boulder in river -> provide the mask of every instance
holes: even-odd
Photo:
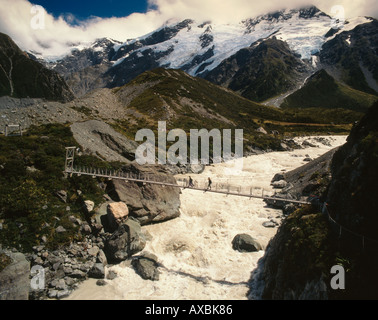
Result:
[[[262,245],[249,235],[247,234],[239,234],[234,237],[234,238],[232,242],[233,249],[242,252],[254,252],[259,251],[263,249]]]
[[[150,253],[144,253],[144,254],[134,259],[133,260],[132,264],[135,269],[135,270],[143,279],[147,280],[151,280],[155,281],[159,280],[159,275],[160,273],[158,269],[159,264],[157,263],[158,258],[154,255]]]
[[[138,252],[143,250],[146,244],[146,241],[141,229],[141,226],[138,221],[130,218],[123,224],[118,227],[118,229],[106,240],[104,251],[109,262],[120,262],[125,260],[129,258],[134,254]]]

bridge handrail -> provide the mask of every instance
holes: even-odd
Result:
[[[361,234],[355,232],[341,225],[336,221],[333,219],[330,213],[326,202],[324,202],[321,207],[321,212],[326,215],[330,223],[337,228],[338,228],[339,232],[339,237],[340,239],[343,233],[344,233],[348,235],[352,235],[355,237],[360,238],[362,247],[364,250],[367,243],[368,242],[375,243],[373,244],[378,245],[378,240],[371,238]]]
[[[217,188],[218,184],[215,184],[215,188],[199,187],[189,187],[187,179],[182,179],[180,185],[176,179],[176,183],[173,183],[161,180],[159,182],[159,177],[155,175],[154,180],[150,180],[151,175],[140,175],[136,176],[131,173],[127,173],[120,171],[87,167],[81,167],[79,168],[71,166],[65,168],[64,173],[67,174],[85,175],[95,177],[100,177],[110,179],[118,179],[135,182],[152,184],[185,189],[189,189],[206,192],[251,198],[255,198],[280,202],[285,202],[301,204],[310,204],[310,202],[292,199],[279,198],[269,195],[264,195],[264,189],[262,189],[262,194],[260,195],[253,194],[253,187],[250,187],[249,193],[242,193],[241,190],[242,190],[241,186],[227,185],[227,191],[222,191]],[[236,188],[237,192],[233,192],[231,188]]]

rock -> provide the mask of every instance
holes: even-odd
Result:
[[[60,279],[58,280],[54,280],[49,284],[53,287],[55,287],[55,289],[60,290],[66,290],[67,288],[67,287],[66,283],[64,279]]]
[[[280,173],[276,173],[278,174],[275,174],[271,181],[271,183],[278,181],[285,180],[284,174]]]
[[[106,242],[104,250],[108,261],[112,261],[119,262],[123,261],[130,257],[134,254],[144,249],[146,242],[140,226],[139,222],[133,219],[128,219],[125,223],[120,226],[110,237]]]
[[[262,127],[258,127],[260,128],[256,129],[256,133],[257,132],[265,134],[268,134],[266,130]]]
[[[281,142],[280,145],[280,151],[288,151],[292,149],[285,144],[286,143]]]
[[[190,170],[192,173],[199,174],[203,172],[205,168],[205,165],[201,164],[191,164],[190,166]]]
[[[318,147],[307,140],[305,140],[302,142],[302,146],[307,147]]]
[[[91,230],[92,228],[92,233],[96,235],[102,232],[103,228],[103,225],[102,224],[94,223],[93,225],[92,223]]]
[[[107,189],[108,195],[116,202],[124,202],[127,206],[129,210],[129,217],[133,217],[139,221],[143,225],[150,223],[161,222],[175,218],[180,215],[180,189],[178,188],[148,184],[144,185],[142,183],[130,182],[115,179],[108,182]],[[171,174],[165,173],[165,168],[158,166],[153,166],[145,167],[132,164],[124,167],[124,172],[130,172],[135,176],[141,174],[160,181],[165,181],[169,183],[176,183],[175,179]]]
[[[95,263],[91,270],[88,272],[88,276],[92,278],[99,279],[104,279],[105,277],[105,272],[104,265],[101,263]]]
[[[263,249],[261,245],[254,239],[249,235],[247,234],[237,234],[232,241],[232,245],[234,250],[237,250],[241,252],[255,252]]]
[[[67,230],[62,226],[58,226],[55,230],[55,232],[60,233],[66,232]]]
[[[70,274],[70,277],[79,279],[83,279],[86,278],[86,273],[80,270],[76,269]]]
[[[97,286],[103,286],[107,285],[107,282],[103,279],[99,279],[96,283]]]
[[[57,297],[58,291],[59,290],[51,289],[48,291],[48,297],[52,299]]]
[[[273,221],[267,221],[261,224],[263,225],[263,226],[267,228],[275,228],[277,225],[278,224]]]
[[[22,253],[6,251],[2,253],[11,259],[11,263],[4,268],[0,273],[0,300],[28,300],[29,295],[30,283],[30,264]]]
[[[108,264],[106,256],[103,250],[100,249],[98,255],[97,254],[97,259],[96,261],[103,264],[105,267]]]
[[[115,230],[119,227],[118,226],[128,218],[129,212],[127,205],[123,202],[116,202],[108,204],[107,209],[107,216],[109,224],[110,227]]]
[[[287,186],[287,182],[284,180],[279,180],[281,181],[276,181],[272,183],[272,186],[275,188],[283,189],[284,188]]]
[[[112,280],[116,278],[117,278],[117,273],[113,272],[115,271],[110,270],[107,275],[106,277],[108,280]]]
[[[79,225],[78,220],[80,220],[76,218],[76,217],[72,215],[68,217],[69,221],[73,223],[74,224],[75,224]]]
[[[78,281],[70,277],[66,276],[64,279],[67,286],[71,287]]]
[[[65,204],[67,201],[67,192],[64,190],[59,190],[61,191],[57,191],[56,194]]]
[[[95,205],[93,201],[89,200],[85,200],[84,203],[84,208],[86,213],[91,213],[93,210]]]
[[[47,258],[48,262],[52,265],[56,264],[57,263],[62,264],[64,262],[64,258],[59,255],[53,254],[55,253],[50,253]]]
[[[143,255],[133,259],[132,264],[135,270],[143,279],[147,280],[158,281],[160,273],[158,269],[159,265],[157,261],[158,259],[155,255],[146,252]]]
[[[305,157],[303,160],[303,161],[308,162],[312,161],[313,160],[309,157]]]
[[[87,235],[92,233],[92,230],[88,223],[84,222],[80,227],[80,231],[85,234],[87,234]]]
[[[94,257],[98,257],[97,256],[100,250],[99,247],[95,246],[91,247],[93,248],[88,249],[88,254]]]
[[[57,299],[61,299],[69,296],[71,292],[72,291],[70,291],[66,289],[65,290],[61,290],[57,291],[56,297]]]
[[[68,266],[63,266],[63,271],[66,275],[70,275],[74,272],[73,271],[72,267]]]

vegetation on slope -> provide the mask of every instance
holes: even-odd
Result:
[[[306,108],[345,109],[357,112],[366,112],[369,107],[376,101],[378,100],[378,97],[367,93],[356,90],[344,85],[340,84],[323,69],[322,69],[309,78],[303,87],[286,98],[281,105],[282,108]]]
[[[73,215],[83,220],[87,218],[83,205],[84,200],[92,200],[97,205],[102,202],[103,191],[98,187],[97,181],[88,177],[74,177],[65,180],[63,173],[65,158],[65,147],[78,145],[73,138],[69,126],[56,124],[37,127],[31,127],[27,134],[21,137],[8,137],[0,136],[0,222],[2,226],[0,233],[0,243],[6,246],[14,247],[23,251],[29,251],[31,247],[40,243],[44,236],[48,247],[53,248],[69,243],[75,239],[80,239],[79,227],[70,222],[69,217]],[[102,168],[111,166],[110,164],[103,162],[92,156],[83,155],[74,159],[77,165],[91,165]],[[63,202],[55,193],[64,189],[67,193],[67,201]],[[60,233],[55,232],[58,225],[63,227],[68,231]]]
[[[119,119],[116,127],[130,138],[134,138],[137,131],[142,128],[149,128],[157,132],[157,121],[167,121],[167,131],[179,127],[187,132],[191,129],[244,129],[245,147],[279,150],[282,137],[304,134],[348,133],[353,122],[360,119],[362,113],[342,109],[335,112],[327,109],[322,109],[323,113],[309,109],[283,110],[262,105],[244,98],[232,91],[213,84],[203,79],[194,78],[179,70],[168,70],[161,68],[143,73],[128,84],[113,91],[131,115],[129,119]],[[264,134],[256,131],[260,127],[264,127],[268,134]],[[280,135],[274,135],[271,131],[278,131]],[[133,113],[140,115],[132,117]]]

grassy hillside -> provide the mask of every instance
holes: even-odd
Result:
[[[365,112],[378,98],[377,96],[372,95],[351,88],[338,82],[325,71],[322,69],[309,78],[305,85],[300,89],[289,96],[285,99],[281,106],[283,108],[315,108],[338,109],[336,108],[346,109],[358,112]]]
[[[136,131],[144,127],[157,131],[157,121],[163,120],[167,121],[167,130],[181,128],[187,132],[191,129],[244,129],[245,147],[257,147],[263,149],[280,149],[281,138],[287,135],[332,133],[348,133],[353,122],[360,119],[362,114],[346,110],[334,112],[327,110],[327,117],[320,113],[307,110],[284,111],[278,108],[265,106],[242,97],[231,90],[221,87],[203,79],[192,77],[180,70],[168,70],[160,68],[143,73],[125,86],[112,90],[120,103],[128,112],[130,117],[117,120],[117,129],[125,134],[130,138],[134,138]],[[268,134],[263,134],[255,131],[260,127],[264,127]],[[281,134],[277,136],[270,133],[275,130]]]
[[[283,120],[283,112],[275,108],[264,106],[246,99],[231,91],[199,78],[194,78],[179,70],[167,70],[160,68],[142,74],[128,84],[114,90],[122,104],[132,112],[137,112],[140,116],[134,119],[135,124],[130,126],[130,121],[122,120],[118,122],[120,128],[125,128],[130,137],[134,137],[136,131],[141,128],[157,129],[157,120],[166,121],[168,130],[180,128],[189,133],[190,129],[244,129],[245,138],[256,146],[265,148],[279,145],[278,140],[273,137],[261,135],[255,131],[264,119],[274,119],[278,121]]]

